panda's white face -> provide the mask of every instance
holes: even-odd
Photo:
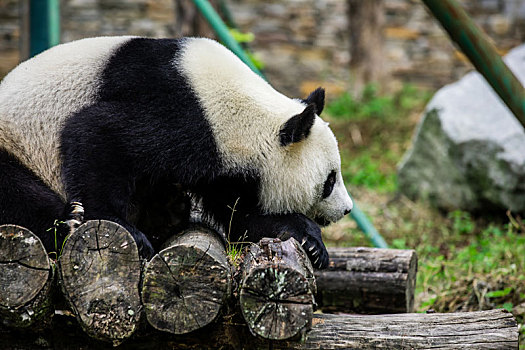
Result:
[[[271,213],[296,212],[304,214],[323,226],[339,220],[352,209],[353,205],[344,185],[340,168],[340,158],[335,137],[325,122],[317,116],[308,136],[301,141],[284,146],[279,145],[280,149],[279,156],[274,158],[274,162],[268,166],[262,165],[263,172],[260,198],[261,204],[265,210]]]
[[[337,221],[353,207],[343,183],[340,168],[340,160],[336,139],[326,123],[316,115],[314,110],[301,101],[288,98],[275,90],[261,78],[255,74],[232,53],[216,42],[204,39],[190,39],[185,42],[183,53],[173,62],[186,76],[193,90],[198,97],[213,131],[226,174],[234,174],[245,169],[255,169],[260,176],[259,205],[266,214],[301,212],[321,224]],[[283,144],[281,134],[284,126],[295,116],[310,111],[306,137]],[[301,128],[301,122],[296,127]]]

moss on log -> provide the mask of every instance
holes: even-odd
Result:
[[[142,291],[142,297],[148,322],[156,329],[182,335],[205,326],[216,319],[222,306],[231,293],[231,273],[224,246],[217,233],[203,227],[198,226],[183,232],[180,236],[168,243],[169,247],[162,250],[147,264]]]
[[[50,321],[54,311],[51,299],[51,294],[54,278],[54,270],[46,252],[39,238],[27,229],[14,225],[0,225],[0,322],[2,326],[22,328],[31,327],[40,328],[45,327]]]
[[[141,274],[141,262],[136,244],[132,236],[121,226],[113,222],[102,220],[91,220],[80,226],[67,240],[60,261],[60,281],[64,295],[83,329],[94,338],[110,342],[117,345],[132,334],[137,328],[142,311],[142,307],[139,293],[139,286]]]

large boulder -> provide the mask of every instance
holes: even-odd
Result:
[[[509,209],[515,212],[525,212],[525,133],[524,128],[478,72],[471,72],[455,83],[445,86],[437,92],[427,106],[414,138],[412,149],[405,154],[398,171],[400,191],[412,198],[426,199],[440,208],[449,209],[480,210]],[[504,60],[521,82],[525,82],[525,44],[509,52]]]

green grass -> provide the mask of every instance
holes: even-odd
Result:
[[[376,88],[372,85],[366,88],[359,99],[353,98],[350,94],[346,93],[327,104],[325,115],[331,123],[341,145],[342,159],[342,172],[346,184],[361,186],[385,193],[396,192],[396,178],[395,173],[396,165],[408,144],[413,127],[412,116],[415,112],[419,112],[429,97],[429,93],[407,85],[396,94],[384,96],[378,94]],[[384,141],[390,143],[389,147],[385,147]]]
[[[396,166],[410,145],[413,132],[430,94],[408,86],[393,95],[380,95],[373,86],[367,88],[359,99],[346,94],[328,103],[323,116],[329,121],[339,141],[342,158],[342,171],[345,182],[353,196],[392,248],[414,249],[418,252],[419,264],[416,291],[416,308],[420,313],[432,308],[438,312],[444,312],[504,308],[512,312],[520,324],[520,349],[525,349],[525,326],[523,326],[525,314],[525,225],[519,217],[510,213],[494,213],[491,217],[477,215],[463,211],[441,212],[422,202],[415,202],[397,193]],[[346,218],[323,231],[328,245],[351,246],[361,246],[370,244],[352,220]]]

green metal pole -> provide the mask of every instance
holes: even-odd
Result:
[[[422,0],[448,33],[451,38],[461,49],[480,73],[484,76],[486,80],[513,113],[521,124],[525,127],[525,90],[522,85],[512,72],[505,64],[490,41],[487,36],[471,19],[459,4],[454,0]]]
[[[219,39],[221,41],[235,54],[257,74],[264,78],[262,73],[259,70],[252,62],[239,44],[231,35],[227,27],[211,5],[207,0],[193,0],[194,3],[212,27]]]
[[[374,247],[381,248],[388,248],[388,244],[386,242],[366,216],[360,209],[354,201],[354,205],[352,210],[350,214],[351,218],[356,222],[358,226],[361,230],[367,237],[373,245]]]
[[[30,44],[29,51],[31,57],[59,43],[60,39],[60,13],[59,0],[30,0]]]

